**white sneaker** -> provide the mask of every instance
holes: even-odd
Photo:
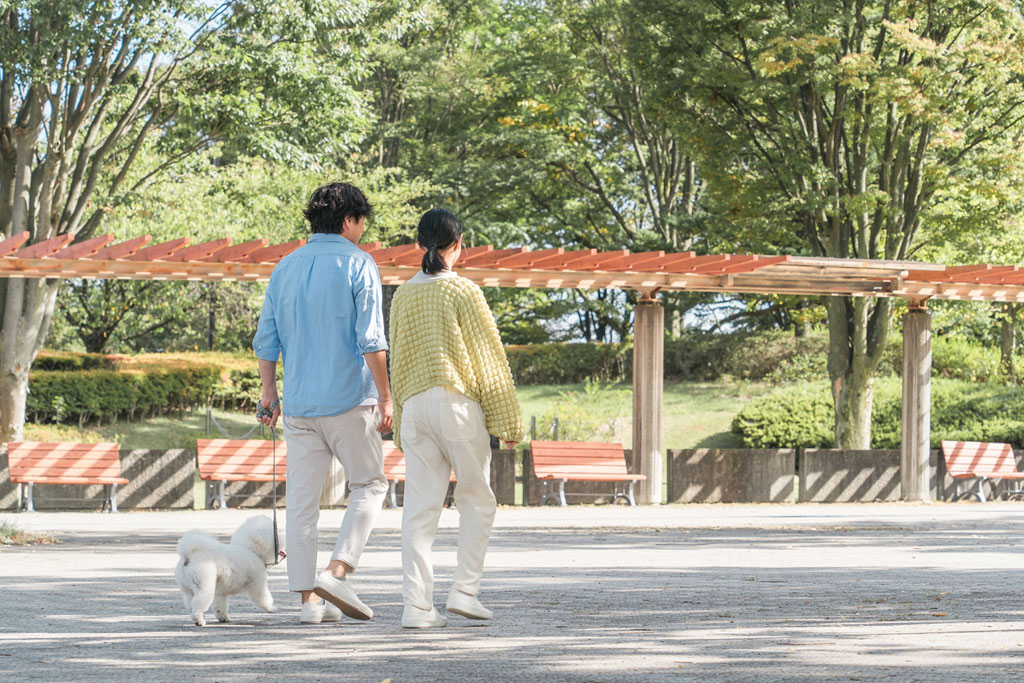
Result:
[[[317,578],[315,582],[314,593],[337,607],[342,613],[351,618],[361,620],[370,620],[373,616],[373,610],[362,602],[346,580],[335,577],[329,572],[325,570]]]
[[[318,624],[322,622],[336,622],[340,620],[341,614],[340,610],[335,606],[325,600],[316,603],[310,602],[302,603],[300,622],[308,624]]]
[[[470,619],[481,620],[490,620],[493,615],[492,611],[484,607],[476,597],[462,592],[455,589],[451,589],[446,605],[447,611],[455,613]]]
[[[436,609],[432,607],[428,610],[424,610],[407,604],[404,609],[400,625],[404,628],[434,628],[445,627],[448,623],[447,618],[438,613]]]

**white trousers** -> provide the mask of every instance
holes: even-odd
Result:
[[[422,609],[432,608],[433,576],[431,552],[452,469],[457,479],[454,496],[459,516],[457,566],[453,578],[453,588],[472,595],[478,595],[487,546],[496,509],[496,501],[490,486],[490,440],[481,406],[452,388],[439,386],[426,390],[406,400],[402,407],[401,442],[406,461],[406,477],[402,527],[403,603]]]
[[[287,447],[286,514],[287,565],[290,591],[313,590],[315,580],[320,496],[332,457],[342,464],[349,483],[349,501],[331,558],[342,561],[355,569],[382,506],[388,487],[384,473],[381,439],[376,427],[380,418],[376,406],[359,406],[347,412],[329,417],[286,417],[282,419]]]

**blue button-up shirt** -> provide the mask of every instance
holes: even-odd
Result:
[[[280,354],[284,362],[283,413],[292,416],[316,417],[340,414],[362,404],[375,403],[377,396],[376,386],[363,354],[387,349],[382,308],[382,292],[378,269],[371,256],[340,235],[316,233],[310,236],[307,244],[284,257],[272,273],[252,347],[258,358],[276,362]]]

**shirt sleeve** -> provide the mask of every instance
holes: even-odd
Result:
[[[523,439],[525,430],[511,372],[495,321],[481,289],[476,285],[471,283],[468,296],[463,300],[459,316],[459,323],[462,328],[478,385],[481,403],[485,416],[488,432],[507,442],[518,442]]]
[[[382,306],[383,296],[379,273],[375,263],[368,259],[361,259],[355,270],[352,286],[356,319],[355,324],[356,342],[360,355],[389,349],[386,340]]]
[[[253,339],[252,346],[257,357],[267,361],[277,362],[281,353],[281,344],[275,318],[272,291],[272,286],[268,285],[256,332]]]

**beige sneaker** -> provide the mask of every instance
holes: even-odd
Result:
[[[438,613],[436,609],[432,607],[428,610],[424,610],[407,604],[404,609],[400,625],[404,628],[436,628],[445,627],[448,623],[447,618]]]
[[[342,613],[351,618],[361,620],[368,620],[373,618],[373,610],[360,600],[346,579],[340,579],[333,576],[330,572],[325,570],[317,578],[315,582],[314,593],[337,607]]]
[[[300,622],[307,624],[318,624],[322,622],[336,622],[340,620],[341,614],[340,610],[335,606],[325,600],[316,603],[310,602],[302,603]]]
[[[493,615],[492,611],[484,607],[476,597],[454,589],[451,589],[446,605],[447,611],[463,616],[470,619],[481,620],[491,620]]]

